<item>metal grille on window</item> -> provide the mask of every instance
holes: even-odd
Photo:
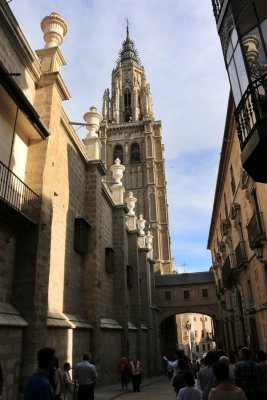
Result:
[[[75,217],[74,228],[74,249],[78,254],[83,255],[87,254],[88,252],[89,236],[90,225],[81,217],[77,217],[76,219]]]
[[[114,262],[114,258],[115,252],[112,247],[109,247],[105,248],[105,271],[109,274],[114,272],[115,265]]]

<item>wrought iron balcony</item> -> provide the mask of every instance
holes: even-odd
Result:
[[[255,212],[249,222],[247,226],[248,235],[249,243],[250,248],[253,249],[258,246],[261,246],[263,241],[266,239],[266,235],[263,222],[262,213],[257,213]]]
[[[213,11],[216,21],[218,21],[220,14],[220,12],[224,2],[224,0],[212,0]]]
[[[238,271],[237,272],[236,263],[236,258],[235,254],[231,254],[229,255],[228,255],[222,267],[222,277],[223,287],[228,288],[232,286],[232,284],[235,280],[236,275]]]
[[[260,182],[267,183],[267,176],[266,172],[267,164],[266,156],[267,146],[267,75],[266,73],[249,85],[240,102],[235,112],[235,116],[237,127],[237,131],[241,149],[241,160],[244,168],[255,181]]]
[[[37,223],[37,210],[39,209],[40,201],[39,196],[35,193],[23,182],[8,168],[0,161],[0,201],[10,207],[14,210],[22,215],[32,222]]]
[[[247,259],[245,248],[245,244],[242,240],[241,243],[240,241],[235,249],[236,267],[238,269],[239,269],[243,266],[246,265]]]

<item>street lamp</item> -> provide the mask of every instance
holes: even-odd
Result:
[[[220,38],[226,67],[228,74],[236,109],[235,114],[237,129],[241,150],[241,160],[244,168],[255,182],[260,182],[267,183],[267,159],[266,155],[267,145],[267,35],[267,0],[212,0],[213,9],[218,31]]]
[[[189,353],[188,355],[191,361],[191,324],[188,320],[185,325],[186,331],[187,329],[188,337],[188,343]]]

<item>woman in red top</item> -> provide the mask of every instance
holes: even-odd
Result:
[[[118,368],[119,371],[121,375],[122,390],[124,390],[124,387],[127,391],[128,389],[129,369],[129,368],[126,357],[122,357],[119,363]]]

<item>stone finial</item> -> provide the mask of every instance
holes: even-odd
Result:
[[[153,249],[152,248],[153,236],[149,230],[148,229],[146,236],[146,244],[147,248],[149,251]]]
[[[121,180],[123,176],[123,171],[124,173],[125,168],[122,164],[121,166],[121,161],[117,158],[116,157],[115,164],[110,167],[111,172],[112,170],[113,184],[114,184],[122,186],[122,184]]]
[[[138,199],[133,196],[133,192],[130,191],[128,196],[129,197],[125,198],[125,201],[129,210],[128,214],[126,215],[131,216],[135,216],[135,212],[134,211],[135,204],[137,200]]]
[[[56,12],[52,12],[49,16],[44,17],[41,22],[41,28],[44,34],[45,48],[58,47],[63,42],[63,38],[66,34],[68,30],[68,26],[66,21],[62,18],[60,14]]]
[[[258,53],[259,39],[256,35],[250,34],[251,35],[246,35],[243,39],[243,47],[244,45],[247,60],[251,62],[255,62],[256,61],[258,57]]]
[[[83,117],[87,125],[86,129],[90,132],[87,134],[87,138],[97,138],[98,136],[96,132],[97,132],[100,126],[100,124],[103,119],[102,115],[98,112],[96,107],[94,106],[92,106],[88,112],[84,114],[84,116]]]
[[[140,236],[145,236],[145,234],[144,229],[146,224],[146,220],[142,218],[144,217],[142,216],[144,215],[140,214],[138,219],[137,220],[137,227],[139,235]]]

